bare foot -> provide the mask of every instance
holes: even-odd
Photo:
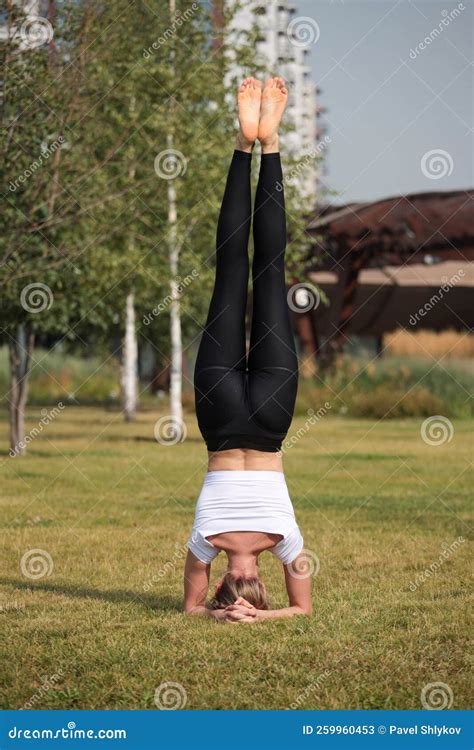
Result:
[[[262,91],[260,81],[251,77],[246,77],[240,86],[238,92],[238,109],[240,128],[240,132],[237,138],[237,145],[242,150],[250,151],[258,135],[261,98]]]
[[[288,98],[288,90],[286,89],[284,80],[280,77],[274,77],[267,81],[263,90],[261,101],[260,118],[258,129],[258,139],[260,140],[264,153],[271,149],[278,150],[278,129]]]

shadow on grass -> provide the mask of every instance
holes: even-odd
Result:
[[[105,591],[81,586],[77,587],[51,583],[31,584],[11,578],[0,577],[0,584],[12,586],[18,589],[33,591],[43,591],[75,598],[93,599],[115,603],[132,603],[141,604],[151,609],[159,611],[182,612],[182,599],[168,595],[154,595],[141,592],[123,590]]]

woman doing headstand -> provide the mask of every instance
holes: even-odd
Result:
[[[280,449],[292,420],[298,377],[297,360],[287,302],[284,259],[286,242],[286,229],[283,184],[278,142],[278,127],[289,96],[282,78],[271,78],[263,88],[255,78],[246,78],[239,89],[238,98],[240,128],[228,175],[218,223],[215,285],[195,367],[195,397],[198,422],[209,452],[208,470],[197,505],[185,569],[185,611],[192,614],[202,614],[220,620],[249,623],[270,618],[311,613],[310,579],[294,575],[304,545],[284,478]],[[258,556],[265,550],[272,550],[283,563],[290,606],[277,610],[269,609],[265,587],[258,575]],[[253,310],[249,352],[246,352],[245,320],[249,271],[248,246],[251,218],[251,195],[250,176],[252,149],[257,138],[263,148],[253,216],[254,255],[252,269],[253,291]],[[210,563],[220,551],[226,551],[229,569],[216,589],[210,608],[205,606],[209,583]]]

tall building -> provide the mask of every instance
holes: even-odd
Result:
[[[289,99],[285,117],[294,129],[282,137],[283,144],[294,157],[304,162],[305,166],[295,179],[299,182],[302,190],[308,197],[316,197],[318,178],[321,168],[315,157],[324,151],[320,143],[318,148],[318,136],[322,131],[318,126],[317,117],[323,110],[317,108],[317,98],[318,90],[315,83],[311,80],[311,69],[309,63],[310,49],[320,31],[313,20],[296,16],[296,8],[292,3],[281,0],[250,0],[238,9],[232,23],[231,34],[257,26],[258,39],[256,47],[257,59],[264,64],[270,73],[282,75],[288,83]]]
[[[4,10],[0,12],[0,43],[7,41],[8,38],[16,38],[19,48],[22,49],[30,47],[34,41],[38,32],[34,27],[28,26],[39,17],[46,18],[46,4],[44,0],[13,0],[13,4],[16,8],[21,9],[24,15],[24,21],[25,25],[23,30],[8,24],[7,19],[8,11]],[[27,38],[30,34],[30,39]]]

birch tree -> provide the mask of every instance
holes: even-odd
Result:
[[[110,283],[112,266],[105,255],[101,258],[99,274],[91,237],[94,230],[86,202],[96,197],[93,193],[79,196],[76,185],[90,167],[87,156],[81,149],[84,133],[82,125],[87,100],[84,96],[86,79],[83,73],[89,40],[87,33],[91,21],[89,5],[71,1],[62,3],[59,11],[51,0],[48,5],[48,17],[32,17],[23,6],[12,1],[7,3],[5,18],[6,29],[0,50],[2,58],[0,159],[5,190],[5,207],[0,217],[0,310],[3,342],[7,344],[10,352],[11,387],[7,395],[10,405],[10,435],[11,455],[16,456],[25,453],[25,414],[30,368],[35,366],[34,347],[36,335],[45,332],[73,340],[78,326],[86,319],[90,332],[96,326],[104,328],[112,307],[101,303],[104,297],[103,279]]]

